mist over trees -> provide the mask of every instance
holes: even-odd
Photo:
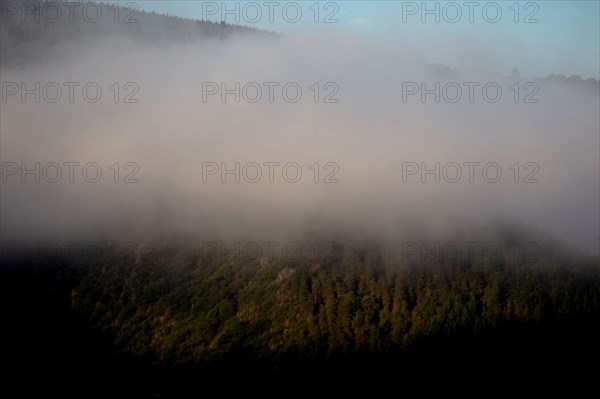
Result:
[[[27,66],[61,59],[61,48],[78,49],[83,52],[88,51],[99,41],[115,38],[122,40],[131,40],[163,46],[177,44],[187,44],[209,38],[226,38],[235,35],[272,35],[255,28],[221,22],[201,21],[143,11],[132,6],[126,7],[124,3],[82,2],[69,2],[37,0],[31,1],[18,1],[2,0],[0,10],[0,47],[2,48],[1,67],[13,68]]]
[[[469,73],[425,59],[408,43],[377,43],[347,32],[329,36],[286,36],[230,24],[192,20],[98,3],[80,3],[71,21],[66,13],[54,23],[36,10],[73,7],[67,3],[27,2],[33,15],[11,7],[26,4],[3,0],[0,9],[0,66],[3,78],[17,89],[62,80],[94,83],[105,88],[104,102],[34,102],[14,92],[2,104],[2,161],[30,167],[36,162],[99,162],[107,173],[99,184],[26,181],[16,172],[2,182],[0,270],[0,357],[7,379],[23,393],[70,396],[182,397],[191,394],[346,395],[387,396],[430,395],[495,396],[586,395],[597,392],[595,360],[600,356],[600,276],[598,253],[598,148],[600,86],[598,80],[558,74],[539,78],[485,71],[475,77],[484,83],[490,81],[505,88],[504,102],[423,103],[417,94],[409,104],[400,102],[403,78],[420,89],[418,82],[471,81]],[[202,82],[233,82],[296,82],[306,88],[304,102],[251,102],[202,101]],[[425,184],[418,172],[402,183],[403,160],[419,167],[455,160],[502,163],[505,180],[493,185],[487,181]],[[241,163],[300,162],[306,174],[301,182],[224,183],[217,172],[203,183],[204,160],[220,167]],[[340,102],[328,104],[312,100],[313,82],[338,84]],[[315,184],[313,162],[339,166],[339,184]],[[113,182],[111,165],[137,162],[139,183]],[[136,83],[140,102],[126,104],[113,100],[111,88]],[[514,102],[510,88],[536,83],[538,103]],[[525,162],[540,166],[537,184],[522,184]],[[86,19],[80,9],[86,5],[102,14],[96,23]],[[286,256],[285,244],[300,250],[301,256]],[[80,382],[92,392],[75,390]]]

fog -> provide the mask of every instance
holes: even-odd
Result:
[[[194,43],[159,45],[115,37],[95,40],[82,47],[56,47],[60,60],[2,69],[3,97],[1,118],[3,178],[1,191],[2,241],[21,240],[55,241],[96,239],[137,240],[176,232],[271,239],[322,228],[392,235],[424,230],[434,236],[472,225],[483,225],[498,218],[539,229],[584,251],[597,255],[600,243],[599,220],[599,91],[597,81],[526,76],[490,68],[490,56],[483,50],[471,59],[469,72],[436,63],[429,48],[425,57],[417,44],[399,37],[382,38],[342,31],[329,35],[301,34],[204,39]],[[82,178],[82,166],[93,161],[101,166],[102,176],[95,184]],[[83,98],[81,88],[92,81],[102,88],[102,96],[95,104]],[[31,93],[21,102],[21,82],[31,89],[40,81],[40,102]],[[231,93],[221,101],[221,85],[224,81],[230,90],[240,81],[239,103]],[[421,99],[421,82],[430,90],[440,81],[440,100],[437,104],[432,93]],[[302,97],[294,103],[295,87],[282,94],[282,87],[292,81],[302,89]],[[62,86],[62,97],[53,104],[54,88],[42,89],[50,81]],[[77,82],[72,103],[63,82]],[[38,161],[41,171],[20,176],[24,164],[32,170]],[[64,162],[77,162],[71,183]],[[232,170],[240,162],[239,173],[221,176],[222,165]],[[62,165],[62,176],[54,184],[55,169],[52,162]],[[421,176],[422,165],[433,171],[439,162],[439,171]],[[11,93],[5,82],[15,82],[20,92]],[[496,86],[502,89],[502,97],[492,103]],[[87,170],[87,180],[95,180],[95,168]],[[262,98],[254,102],[256,86],[262,89]],[[119,86],[118,103],[114,102],[114,82]],[[273,82],[273,102],[266,82]],[[463,96],[454,102],[457,85]],[[315,101],[315,81],[319,89],[319,102]],[[491,82],[490,86],[485,98],[481,88]],[[256,175],[256,163],[261,167],[262,178]],[[518,102],[514,99],[516,83],[519,89]],[[296,180],[298,165],[303,175]],[[495,182],[499,165],[502,174]]]

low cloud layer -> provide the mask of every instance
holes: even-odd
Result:
[[[3,96],[1,122],[3,176],[1,202],[3,240],[73,240],[95,237],[121,239],[157,234],[161,231],[217,232],[223,236],[260,235],[267,237],[291,235],[307,226],[320,224],[367,231],[396,232],[416,227],[432,231],[458,229],[462,223],[483,223],[499,217],[542,229],[583,250],[597,254],[599,245],[599,94],[597,81],[526,77],[486,69],[486,53],[471,61],[476,74],[434,64],[420,55],[419,45],[398,40],[376,41],[349,33],[324,37],[301,35],[201,40],[194,44],[158,46],[119,39],[98,40],[72,53],[66,48],[60,61],[25,69],[10,68],[2,71]],[[35,82],[40,82],[40,103],[30,93],[21,101],[22,84],[35,91]],[[31,170],[40,162],[39,183],[35,182],[37,171],[21,176],[24,165]],[[50,81],[62,87],[62,97],[54,103],[56,87]],[[103,93],[96,103],[91,101],[98,86]],[[56,181],[55,164],[61,165],[62,176]],[[73,103],[66,82],[73,82]],[[221,97],[223,87],[233,92]],[[295,102],[298,86],[303,95]],[[103,176],[96,181],[98,166]],[[68,181],[71,164],[73,182]]]

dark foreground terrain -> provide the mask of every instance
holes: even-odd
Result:
[[[78,397],[130,394],[134,397],[175,397],[258,392],[269,395],[358,393],[429,394],[458,393],[469,396],[564,394],[571,397],[597,392],[600,325],[600,272],[594,260],[563,259],[560,265],[541,258],[533,265],[505,260],[494,262],[394,262],[382,256],[376,247],[358,251],[348,249],[320,260],[261,259],[251,262],[226,257],[202,256],[190,248],[164,246],[150,251],[134,251],[125,254],[103,253],[78,259],[62,256],[12,255],[4,260],[0,280],[2,325],[1,336],[4,387],[15,386],[20,392]]]

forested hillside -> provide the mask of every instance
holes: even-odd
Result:
[[[116,334],[118,343],[135,355],[155,357],[158,362],[174,360],[178,363],[192,362],[202,364],[229,353],[250,351],[253,357],[277,357],[289,354],[305,359],[337,357],[354,353],[377,354],[409,347],[422,340],[469,340],[487,333],[508,322],[514,325],[559,320],[573,313],[592,314],[600,309],[599,281],[596,271],[577,264],[557,269],[534,268],[526,265],[511,268],[501,264],[489,269],[481,266],[443,264],[375,270],[351,254],[342,262],[288,265],[278,261],[246,263],[231,261],[205,263],[167,252],[135,261],[99,265],[88,272],[72,295],[73,305]]]
[[[115,39],[119,41],[132,40],[156,45],[183,44],[209,38],[223,38],[238,34],[268,34],[255,28],[231,24],[188,19],[143,11],[133,2],[127,6],[124,2],[118,8],[115,3],[92,3],[88,7],[86,2],[72,4],[57,1],[55,6],[49,6],[46,1],[41,0],[21,2],[3,0],[0,9],[0,42],[2,67],[13,67],[43,62],[60,60],[66,51],[84,51],[102,40]]]
[[[18,269],[4,269],[3,281],[19,300],[4,299],[3,307],[14,315],[20,307],[62,312],[60,318],[31,321],[41,337],[17,334],[3,336],[6,344],[18,353],[33,340],[33,348],[48,339],[62,344],[67,357],[50,361],[48,367],[66,362],[62,367],[80,378],[94,378],[71,361],[89,365],[87,370],[108,379],[105,384],[140,381],[148,392],[166,395],[187,391],[195,384],[225,392],[277,392],[291,384],[300,384],[294,391],[309,393],[321,386],[329,392],[386,392],[402,380],[407,392],[459,392],[475,395],[482,384],[489,384],[493,392],[589,392],[592,371],[576,361],[584,355],[599,355],[597,337],[600,332],[600,274],[594,261],[573,256],[560,266],[542,256],[536,264],[516,264],[509,260],[490,263],[446,262],[374,262],[380,255],[377,247],[359,251],[346,247],[340,257],[291,261],[277,257],[252,261],[200,256],[192,247],[162,245],[151,250],[118,254],[109,252],[78,259],[11,257]],[[29,269],[27,281],[42,281],[31,298],[13,283]],[[556,379],[552,384],[538,380],[540,373]],[[440,386],[418,387],[426,381],[439,381]],[[76,343],[67,341],[71,333]]]

